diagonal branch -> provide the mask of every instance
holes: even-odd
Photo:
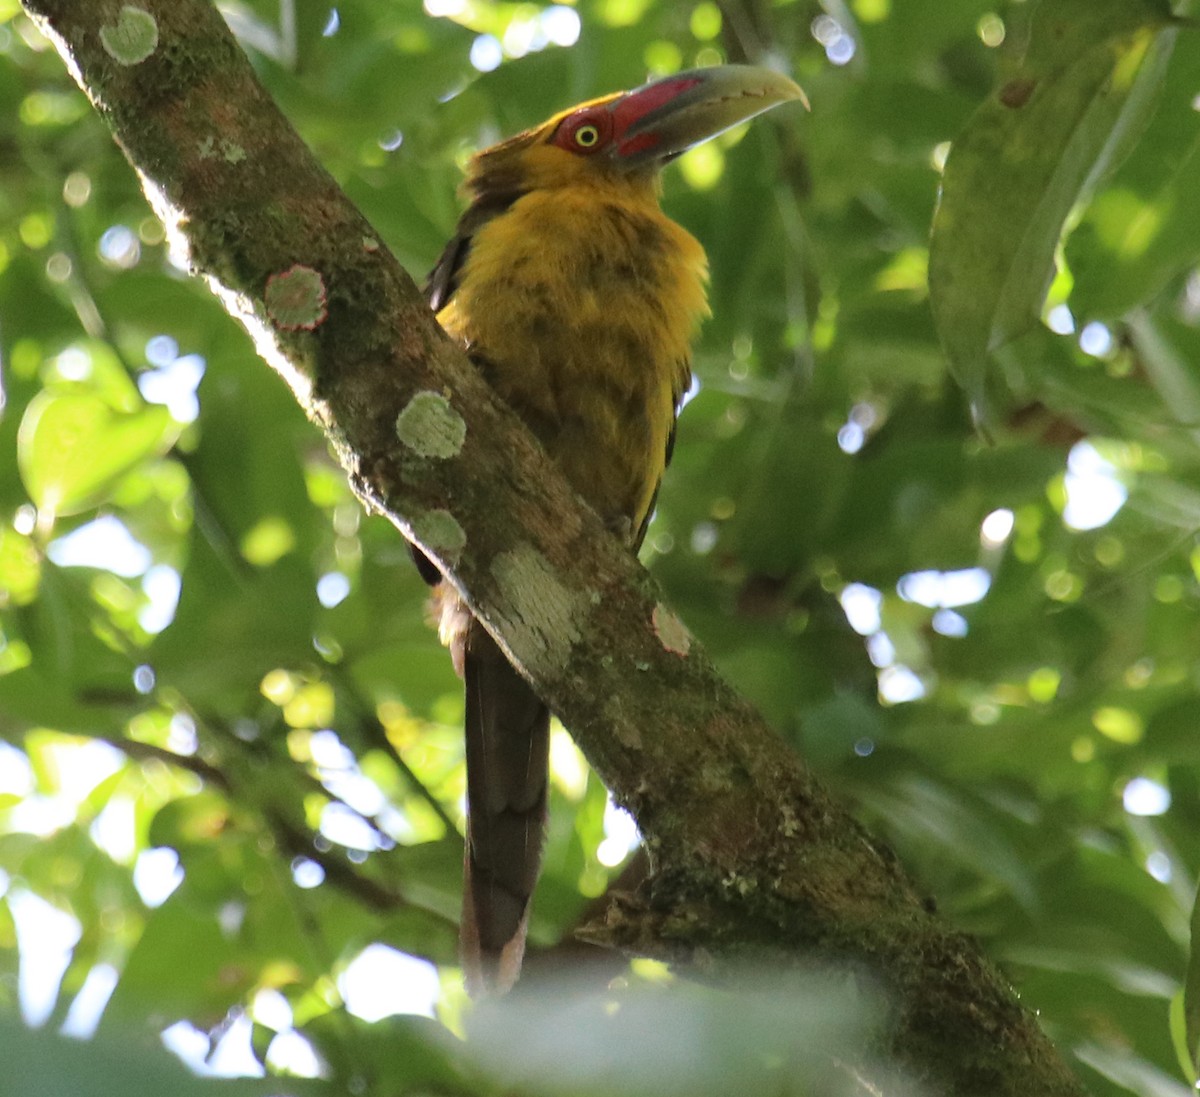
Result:
[[[1081,1089],[1002,978],[971,942],[933,917],[895,859],[819,788],[791,751],[721,679],[632,558],[577,499],[515,416],[502,405],[436,324],[410,280],[279,113],[209,0],[23,0],[115,134],[175,243],[252,336],[262,357],[286,379],[310,417],[326,431],[365,506],[382,512],[435,560],[573,733],[599,774],[638,820],[657,869],[638,900],[609,915],[610,942],[683,962],[704,955],[711,976],[740,959],[770,957],[776,965],[846,964],[875,972],[895,1001],[890,1053],[936,1093],[1077,1095]]]

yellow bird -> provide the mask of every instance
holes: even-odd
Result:
[[[527,423],[575,489],[635,552],[642,542],[674,440],[676,415],[690,380],[690,342],[706,308],[707,261],[700,243],[659,209],[660,169],[680,153],[780,103],[805,97],[796,83],[768,69],[734,65],[688,71],[580,105],[473,157],[464,183],[471,202],[427,283],[426,294],[443,327],[462,344],[484,377]],[[547,800],[549,711],[447,584],[439,588],[442,635],[465,682],[468,811],[461,949],[467,988],[474,994],[507,991],[520,972],[532,893],[539,873]],[[431,563],[417,554],[422,573],[432,583],[441,579]]]

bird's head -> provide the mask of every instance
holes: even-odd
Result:
[[[769,69],[739,64],[683,71],[629,91],[586,102],[558,114],[541,125],[483,151],[474,158],[467,185],[478,194],[491,190],[522,190],[559,186],[590,179],[624,177],[642,181],[651,179],[667,163],[685,151],[781,103],[797,99],[808,106],[803,90],[789,78]]]

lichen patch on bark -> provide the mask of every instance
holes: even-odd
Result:
[[[412,519],[412,532],[422,546],[453,564],[457,561],[467,542],[467,537],[463,528],[451,513],[444,509],[433,509],[417,515]]]
[[[561,583],[548,561],[531,546],[523,545],[514,550],[499,554],[490,566],[504,603],[511,608],[510,612],[498,614],[505,626],[502,630],[509,639],[515,656],[532,671],[559,671],[566,665],[573,647],[581,638],[581,625],[591,605],[588,593],[574,590]]]
[[[279,327],[286,330],[313,330],[325,320],[327,313],[324,281],[317,270],[301,264],[297,264],[285,271],[271,275],[267,282],[264,297],[268,316]]]
[[[443,394],[427,390],[416,393],[396,419],[396,434],[401,442],[422,457],[444,459],[454,457],[461,451],[466,435],[466,423]]]
[[[152,15],[143,9],[132,5],[125,5],[120,10],[115,24],[108,24],[101,27],[99,33],[100,40],[105,52],[120,64],[126,66],[136,65],[146,60],[158,46],[158,24]]]

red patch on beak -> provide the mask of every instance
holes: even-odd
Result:
[[[628,94],[615,105],[612,111],[619,154],[629,155],[653,148],[659,140],[652,130],[636,135],[627,141],[622,139],[631,127],[653,112],[669,104],[681,94],[701,84],[702,80],[695,77],[685,77],[677,79],[665,79]]]

